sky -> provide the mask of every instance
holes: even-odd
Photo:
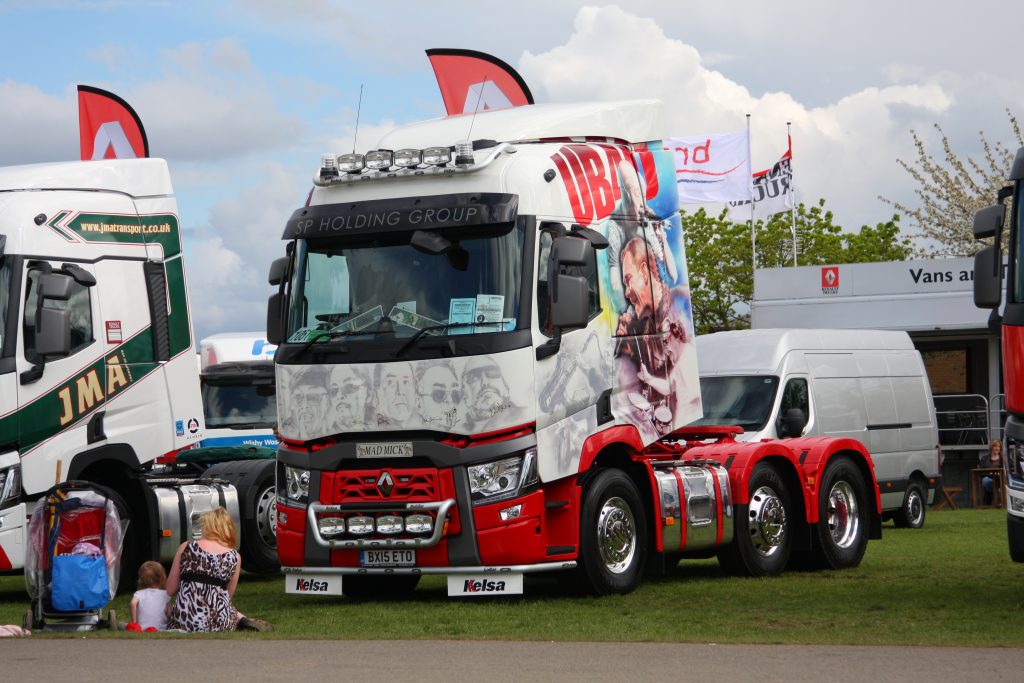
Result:
[[[1024,113],[1024,70],[1013,58],[1024,18],[1024,4],[993,0],[939,3],[920,0],[862,0],[856,3],[797,0],[786,3],[634,0],[617,4],[546,0],[488,3],[477,0],[361,2],[334,0],[77,0],[0,0],[0,166],[78,159],[76,85],[87,84],[115,92],[134,107],[146,128],[152,155],[168,160],[178,203],[197,339],[217,332],[261,330],[264,326],[269,262],[284,253],[281,235],[287,217],[304,202],[321,153],[370,149],[383,132],[399,125],[445,114],[424,49],[463,48],[491,53],[517,68],[540,103],[656,98],[666,103],[674,136],[701,135],[741,130],[751,115],[753,167],[768,168],[785,150],[786,122],[792,122],[794,182],[801,202],[824,198],[839,224],[850,230],[888,220],[894,211],[878,195],[913,205],[915,184],[896,161],[915,158],[910,130],[919,131],[931,150],[940,151],[934,124],[940,125],[958,154],[979,156],[981,130],[992,140],[1015,145],[1006,112]],[[357,138],[353,140],[361,87],[363,91]]]

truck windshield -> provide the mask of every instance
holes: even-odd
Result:
[[[699,425],[725,425],[740,426],[746,431],[757,431],[763,428],[768,420],[773,406],[779,381],[777,376],[734,376],[730,377],[710,376],[700,378],[701,395],[703,406],[704,417],[692,424]]]
[[[203,407],[207,426],[211,428],[233,428],[242,429],[273,428],[277,422],[276,399],[273,384],[260,384],[256,385],[244,383],[235,384],[219,381],[215,383],[204,382],[202,388]]]
[[[522,275],[524,231],[520,226],[504,226],[426,234],[442,246],[432,253],[411,243],[414,234],[424,237],[423,231],[405,231],[382,235],[370,241],[300,241],[290,294],[288,342],[306,342],[319,332],[329,332],[333,338],[344,337],[346,342],[378,338],[408,338],[418,334],[467,334],[496,333],[517,328]]]

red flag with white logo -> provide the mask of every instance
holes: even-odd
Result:
[[[91,160],[117,158],[140,158],[149,156],[148,140],[139,116],[129,104],[113,93],[89,86],[79,85],[78,92],[81,160]]]
[[[477,51],[457,49],[430,49],[426,52],[436,76],[447,114],[452,115],[521,106],[535,103],[527,84],[512,67],[496,57]]]

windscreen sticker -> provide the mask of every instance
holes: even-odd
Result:
[[[429,327],[439,327],[445,324],[402,308],[400,304],[392,308],[388,316],[393,323],[403,325],[414,329],[419,330]]]
[[[476,298],[476,310],[475,321],[479,323],[501,323],[503,320],[504,306],[504,295],[498,295],[478,294]]]
[[[450,300],[450,308],[448,324],[471,323],[475,321],[476,305],[476,298],[454,298]]]

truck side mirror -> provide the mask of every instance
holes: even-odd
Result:
[[[553,327],[564,329],[582,328],[586,326],[588,319],[588,282],[583,276],[557,275],[557,281],[558,299],[552,299],[551,316]]]
[[[799,437],[807,423],[808,417],[801,408],[788,408],[784,416],[780,417],[779,434],[780,438]]]
[[[975,306],[979,308],[996,309],[1001,304],[1002,288],[1002,263],[1001,254],[998,246],[989,246],[975,254],[974,269],[974,298]]]
[[[577,237],[558,237],[553,241],[550,254],[548,282],[550,286],[552,323],[554,327],[568,329],[585,327],[588,319],[588,297],[587,280],[584,276],[561,274],[562,267],[584,267],[592,256],[593,246],[588,240]]]
[[[283,300],[283,295],[279,292],[270,296],[268,300],[266,327],[267,341],[272,344],[276,345],[280,345],[284,340],[283,308],[282,304]]]
[[[55,356],[63,356],[70,353],[71,343],[71,312],[65,308],[54,308],[45,306],[46,301],[68,301],[72,292],[73,278],[66,274],[51,272],[39,276],[39,295],[35,323],[35,350],[40,357]]]
[[[289,257],[281,257],[272,261],[270,268],[268,278],[268,283],[273,286],[279,286],[284,280],[287,270],[289,262]]]
[[[1005,206],[1002,204],[996,204],[984,208],[976,212],[973,223],[973,236],[977,239],[984,239],[994,237],[1002,228],[1005,216]]]

